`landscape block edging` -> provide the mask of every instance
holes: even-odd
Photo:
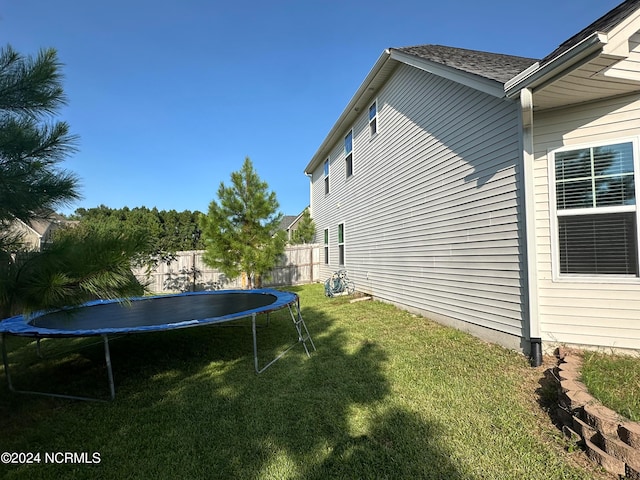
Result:
[[[581,356],[570,350],[560,347],[557,352],[558,363],[555,369],[555,377],[558,383],[558,404],[560,410],[558,418],[562,423],[562,429],[566,436],[577,439],[585,449],[587,456],[611,473],[626,477],[631,480],[640,480],[640,423],[631,421],[599,403],[588,391],[587,387],[580,381],[582,362]]]

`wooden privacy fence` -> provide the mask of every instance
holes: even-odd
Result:
[[[168,264],[162,263],[149,273],[143,268],[136,268],[132,271],[140,281],[145,284],[150,291],[156,293],[193,291],[243,288],[243,278],[231,279],[227,278],[223,273],[204,264],[202,257],[204,251],[181,251],[176,253],[176,259]],[[319,281],[319,263],[320,249],[318,244],[304,244],[302,245],[293,245],[286,247],[284,254],[276,266],[263,281],[263,286],[282,286],[303,284]]]

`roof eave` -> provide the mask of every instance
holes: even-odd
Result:
[[[333,147],[339,135],[341,135],[345,128],[345,124],[352,121],[351,117],[360,113],[355,110],[364,96],[372,94],[368,87],[375,81],[379,81],[384,74],[383,68],[391,59],[390,50],[386,49],[379,58],[348,104],[311,160],[305,169],[305,174],[310,175],[315,169],[325,158],[328,154],[329,149]]]
[[[22,220],[18,218],[14,218],[14,221],[16,221],[20,223],[29,230],[33,233],[40,238],[44,235],[39,232],[31,225],[29,223]]]
[[[542,65],[538,62],[506,82],[504,86],[505,93],[508,98],[513,98],[518,96],[520,91],[525,88],[533,89],[547,83],[553,79],[563,74],[568,70],[583,63],[599,53],[607,43],[607,35],[601,32],[594,32],[594,33],[563,53]]]

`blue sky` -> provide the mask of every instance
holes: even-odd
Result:
[[[69,122],[73,133],[80,135],[79,151],[68,158],[63,167],[80,176],[83,200],[61,210],[66,213],[103,204],[113,208],[144,206],[151,208],[206,211],[221,182],[229,183],[230,173],[239,170],[245,157],[250,157],[260,177],[276,192],[282,213],[296,215],[309,203],[309,182],[303,170],[362,81],[385,48],[425,44],[436,44],[539,58],[621,2],[617,0],[540,0],[533,2],[493,1],[364,0],[286,0],[221,2],[214,0],[112,0],[105,2],[70,0],[0,0],[0,44],[10,44],[21,53],[34,55],[43,47],[55,47],[64,66],[64,86],[69,102],[58,118]]]

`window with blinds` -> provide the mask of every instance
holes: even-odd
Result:
[[[560,272],[567,274],[607,274],[638,275],[637,265],[636,224],[635,213],[620,213],[616,214],[574,216],[562,216],[558,219],[559,229]]]
[[[608,275],[629,275],[638,276],[637,214],[636,207],[634,159],[634,143],[628,142],[617,144],[555,152],[554,158],[556,210],[558,223],[559,274]]]

